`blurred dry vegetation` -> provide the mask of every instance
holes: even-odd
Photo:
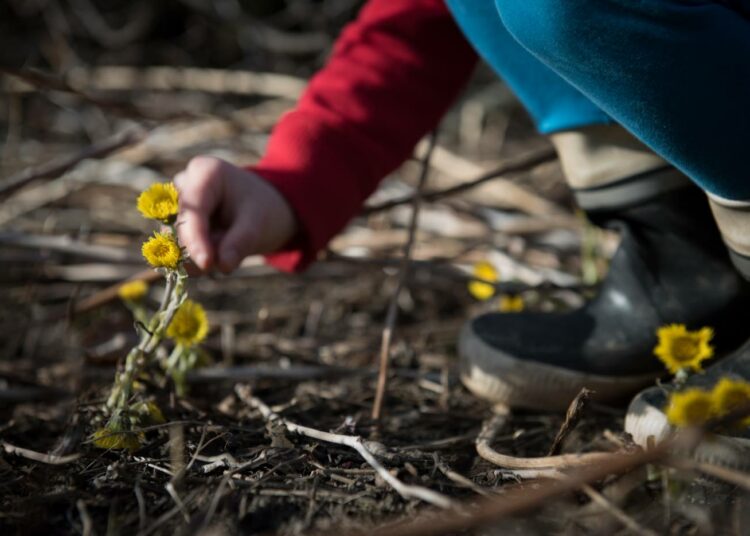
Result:
[[[465,318],[497,306],[496,300],[478,304],[465,290],[472,263],[489,259],[501,272],[500,291],[520,292],[531,310],[557,310],[577,306],[604,270],[616,237],[591,230],[575,215],[556,160],[507,89],[483,67],[441,126],[411,257],[411,275],[397,301],[399,315],[391,351],[392,366],[382,423],[370,420],[381,334],[394,291],[425,145],[368,200],[368,209],[334,240],[324,259],[303,276],[286,277],[249,258],[234,276],[192,279],[190,293],[208,307],[212,330],[207,343],[214,364],[192,376],[190,396],[180,401],[161,385],[148,385],[171,424],[148,430],[146,445],[132,455],[94,450],[88,441],[91,420],[135,334],[128,311],[113,297],[116,284],[144,270],[138,247],[151,226],[137,215],[133,201],[140,190],[179,171],[192,156],[209,153],[240,164],[257,159],[277,118],[292,106],[308,78],[323,64],[338,31],[358,12],[359,0],[3,0],[0,4],[0,449],[0,531],[4,534],[310,534],[316,531],[350,533],[429,511],[422,501],[400,495],[351,449],[282,431],[231,387],[238,380],[288,420],[322,430],[376,439],[388,448],[380,460],[401,480],[461,501],[468,520],[482,497],[540,488],[535,484],[516,486],[520,474],[494,465],[477,454],[474,443],[491,409],[465,392],[457,378],[455,340]],[[709,533],[720,527],[741,527],[742,501],[726,501],[735,488],[685,472],[655,478],[642,467],[626,479],[609,479],[598,491],[568,493],[533,516],[519,517],[476,533],[611,533],[643,524],[675,533]],[[546,455],[564,416],[522,411],[513,415],[491,443],[498,450],[519,456]],[[622,409],[588,405],[562,446],[564,451],[616,450],[629,445],[620,435]],[[157,302],[158,284],[149,298]]]

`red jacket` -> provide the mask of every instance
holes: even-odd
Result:
[[[334,235],[352,219],[381,180],[409,157],[415,144],[436,125],[467,81],[476,62],[475,54],[458,29],[442,0],[370,0],[362,9],[357,19],[343,31],[326,66],[313,77],[295,109],[284,115],[273,131],[265,156],[252,169],[276,187],[291,205],[300,226],[299,235],[281,251],[267,257],[270,263],[284,271],[297,271],[305,268]]]

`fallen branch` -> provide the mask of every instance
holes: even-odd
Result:
[[[450,508],[454,506],[454,502],[444,495],[423,487],[406,484],[391,474],[377,459],[366,443],[360,437],[331,433],[296,424],[283,418],[271,410],[263,401],[251,395],[249,387],[245,385],[236,385],[235,390],[238,397],[249,406],[259,410],[264,419],[269,422],[283,425],[287,431],[314,439],[349,447],[357,451],[376,472],[380,477],[405,499],[418,499],[441,508]],[[374,445],[383,448],[378,444],[368,442],[371,447]]]
[[[98,159],[106,156],[118,150],[135,144],[143,140],[145,136],[145,132],[141,130],[127,130],[97,144],[92,145],[75,154],[56,159],[38,166],[28,168],[0,182],[0,195],[6,195],[13,192],[31,182],[38,179],[54,179],[70,170],[80,162],[86,159]]]
[[[590,498],[592,502],[596,504],[620,522],[625,527],[629,529],[635,534],[646,536],[656,536],[655,532],[643,526],[617,506],[596,490],[590,484],[584,484],[582,487],[583,492]]]
[[[750,492],[750,474],[740,471],[735,468],[729,468],[720,466],[707,462],[694,460],[683,458],[669,460],[668,465],[684,470],[689,470],[698,471],[707,475],[738,486]]]
[[[482,458],[504,469],[508,470],[515,476],[522,479],[537,478],[560,478],[564,476],[564,472],[603,461],[609,459],[612,454],[604,452],[596,452],[581,454],[568,454],[529,458],[509,456],[499,453],[490,446],[498,432],[505,426],[507,419],[507,414],[499,414],[492,417],[484,423],[481,431],[476,440],[476,450]]]
[[[124,66],[103,66],[91,67],[75,66],[66,73],[65,80],[70,87],[81,90],[86,89],[98,91],[198,91],[217,94],[256,95],[297,100],[308,82],[301,78],[283,74],[233,70],[195,68],[189,67],[154,66],[144,68]],[[21,92],[29,88],[19,84],[12,84],[9,91]]]
[[[64,79],[52,74],[35,69],[17,69],[6,67],[0,67],[0,73],[17,78],[29,85],[42,90],[56,91],[69,94],[87,103],[116,115],[133,118],[141,118],[161,120],[192,117],[192,114],[182,113],[169,115],[153,110],[144,110],[128,102],[112,100],[93,96],[81,90],[74,88]]]
[[[470,511],[469,515],[459,515],[454,511],[427,515],[417,520],[388,526],[368,531],[368,536],[432,536],[457,533],[489,525],[505,517],[518,514],[540,506],[550,500],[577,490],[583,486],[600,480],[610,475],[624,474],[644,465],[660,461],[678,442],[682,448],[695,443],[697,435],[688,434],[681,438],[665,441],[653,449],[631,453],[619,453],[603,454],[596,462],[584,467],[580,467],[570,475],[558,480],[550,481],[535,487],[521,486],[510,489],[500,497],[494,497],[482,500],[476,510],[467,504],[461,511]],[[328,534],[341,534],[334,530]]]
[[[107,261],[114,263],[131,262],[138,262],[141,257],[138,253],[128,249],[116,247],[90,244],[64,236],[34,235],[11,231],[0,232],[0,244],[8,246],[36,249],[48,250],[75,256]]]
[[[2,446],[6,453],[17,455],[30,460],[51,465],[62,465],[70,463],[80,458],[82,454],[78,453],[62,456],[46,453],[42,453],[13,445],[7,442],[3,441]]]
[[[152,269],[146,269],[139,272],[124,282],[119,282],[104,289],[76,303],[73,312],[77,314],[92,310],[117,299],[119,289],[125,282],[141,280],[150,283],[164,277],[160,273]]]
[[[501,165],[495,169],[485,173],[474,179],[449,188],[420,194],[420,200],[431,202],[466,191],[506,174],[521,172],[532,168],[540,164],[554,160],[556,156],[554,149],[546,149],[522,155]],[[362,210],[362,215],[369,215],[402,205],[412,203],[418,194],[418,193],[366,207]]]
[[[246,365],[242,366],[220,367],[209,367],[199,368],[187,373],[187,381],[194,384],[227,381],[233,382],[263,379],[272,379],[292,381],[300,381],[316,379],[322,379],[339,378],[354,375],[371,374],[375,371],[360,368],[356,369],[343,367],[312,365],[293,365],[286,367],[263,365]]]

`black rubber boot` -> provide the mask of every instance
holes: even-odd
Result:
[[[591,219],[598,224],[617,228],[621,233],[621,243],[611,262],[609,272],[596,297],[582,308],[567,313],[489,313],[471,320],[462,331],[459,343],[463,383],[475,394],[496,403],[550,410],[565,409],[582,387],[592,389],[599,400],[615,400],[633,394],[665,373],[664,365],[653,356],[657,328],[670,323],[685,323],[690,330],[708,325],[715,330],[714,344],[718,355],[737,347],[747,338],[747,325],[742,320],[750,301],[748,284],[733,267],[711,214],[705,194],[691,183],[654,196],[633,206],[589,212]],[[620,184],[607,188],[614,191],[627,185]]]

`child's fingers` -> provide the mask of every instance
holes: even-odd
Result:
[[[243,259],[248,253],[253,251],[254,245],[257,241],[257,230],[251,217],[248,212],[243,212],[233,223],[221,240],[217,249],[218,253],[217,263],[220,270],[225,273],[229,273],[237,268]]]
[[[200,269],[207,271],[213,263],[213,249],[211,245],[209,234],[209,224],[211,216],[216,208],[221,197],[222,179],[222,173],[226,164],[220,160],[208,157],[196,157],[190,161],[185,171],[181,173],[174,180],[180,194],[180,214],[178,220],[177,230],[181,243],[185,246],[193,261]]]

